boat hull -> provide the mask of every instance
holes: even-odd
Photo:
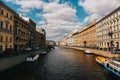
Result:
[[[108,70],[120,78],[120,68],[116,69],[115,66],[110,66],[112,64],[106,63],[104,64],[104,66]],[[113,65],[113,64],[112,65]]]
[[[98,57],[95,58],[95,59],[99,64],[104,65],[104,64],[106,60],[106,58],[98,56]]]

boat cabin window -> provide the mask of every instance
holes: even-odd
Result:
[[[107,67],[109,67],[109,64],[107,64]]]

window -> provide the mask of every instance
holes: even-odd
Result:
[[[6,22],[6,30],[8,30],[8,24]]]
[[[6,13],[6,17],[8,17],[8,13]]]
[[[0,45],[0,51],[2,51],[2,45]]]
[[[12,48],[12,45],[10,45],[10,48]]]
[[[4,10],[2,10],[1,13],[2,16],[4,14]]]
[[[3,28],[3,21],[0,21],[0,28]]]
[[[12,20],[12,16],[10,16],[11,21]]]
[[[8,41],[8,37],[6,37],[6,43]]]
[[[7,45],[5,45],[5,49],[7,49]]]
[[[10,30],[12,33],[12,25],[10,25]]]
[[[0,36],[0,42],[4,41],[3,40],[3,36]]]
[[[10,42],[12,42],[12,37],[10,37]]]

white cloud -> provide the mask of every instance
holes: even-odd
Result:
[[[25,8],[23,9],[19,8],[21,9],[16,9],[19,11],[23,13],[29,13],[30,11],[30,9]]]
[[[57,40],[61,38],[64,38],[62,37],[66,35],[64,34],[68,34],[75,29],[79,27],[75,25],[80,25],[80,24],[77,19],[76,14],[76,9],[75,9],[68,4],[67,3],[61,4],[60,4],[57,2],[49,2],[51,3],[46,3],[43,7],[43,13],[45,14],[42,14],[43,17],[46,21],[47,25],[43,25],[47,33],[47,37],[50,39],[56,38],[54,39]]]
[[[42,9],[42,7],[44,4],[43,0],[5,0],[6,2],[10,2],[14,4],[19,5],[22,7],[19,9],[18,10],[22,12],[27,12],[29,11],[25,11],[29,9],[29,10],[34,9],[32,10],[37,9]]]
[[[86,17],[84,21],[86,22],[89,21],[93,20],[93,19],[102,17],[106,15],[115,9],[120,6],[120,0],[83,0],[85,1],[79,0],[79,5],[83,7],[87,14],[88,14],[90,15]]]
[[[39,21],[38,24],[41,25],[46,25],[46,22],[44,21]]]
[[[46,31],[47,35],[47,39],[48,38],[56,40],[60,40],[58,39],[63,38],[64,35],[68,34],[75,29],[79,27],[76,25],[80,25],[80,23],[79,23],[76,15],[76,11],[77,13],[76,9],[71,6],[70,2],[66,3],[59,4],[59,0],[49,0],[49,3],[44,1],[45,0],[7,0],[5,1],[13,3],[21,6],[20,7],[18,10],[19,11],[24,12],[22,13],[27,13],[31,11],[32,10],[39,10],[43,11],[40,13],[36,13],[36,15],[35,16],[42,19],[40,20],[42,21],[38,21],[38,23],[37,23],[39,27],[43,27]],[[42,26],[39,26],[40,25]]]

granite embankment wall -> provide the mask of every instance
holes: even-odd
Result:
[[[28,55],[29,54],[20,54],[20,55],[9,57],[4,58],[0,58],[0,71],[2,71],[9,68],[21,63],[25,61],[25,60]]]
[[[92,53],[98,55],[110,58],[116,58],[120,60],[120,54],[114,54],[109,51],[98,50],[94,49],[84,48],[75,47],[71,47],[69,48],[80,50],[88,50]]]

